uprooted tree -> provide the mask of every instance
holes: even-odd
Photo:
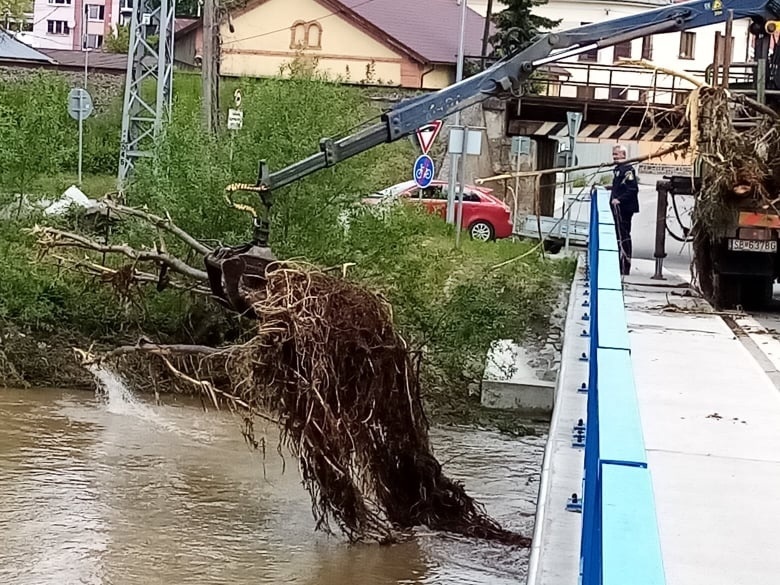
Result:
[[[238,344],[221,348],[202,346],[160,346],[146,340],[99,355],[78,351],[85,366],[142,353],[155,354],[174,376],[196,386],[212,398],[215,405],[225,404],[243,411],[245,436],[251,444],[259,445],[252,428],[256,416],[273,421],[281,428],[280,439],[298,459],[304,483],[312,498],[317,528],[330,532],[333,521],[351,541],[368,540],[391,543],[417,525],[528,547],[529,539],[501,528],[466,492],[463,485],[446,477],[432,450],[420,395],[419,360],[393,326],[391,307],[382,298],[334,273],[305,265],[276,261],[269,249],[250,245],[212,249],[177,227],[171,219],[115,203],[107,197],[100,205],[115,217],[136,217],[175,237],[205,260],[206,271],[187,263],[160,244],[146,250],[103,243],[82,234],[37,225],[33,230],[42,253],[99,277],[125,298],[137,284],[153,282],[212,295],[217,301],[254,322],[253,334]],[[122,255],[129,261],[117,269],[56,252],[59,248]]]
[[[663,120],[665,125],[672,123],[688,131],[689,139],[687,151],[689,158],[699,169],[698,173],[692,172],[689,186],[695,195],[689,231],[686,235],[693,247],[691,270],[693,281],[705,298],[718,308],[731,308],[743,301],[758,303],[771,296],[772,278],[757,276],[738,280],[731,276],[725,264],[725,238],[735,236],[740,210],[763,214],[780,215],[777,205],[780,201],[780,115],[771,108],[740,93],[733,93],[723,87],[710,86],[685,73],[672,70],[644,60],[621,62],[625,65],[639,66],[654,70],[655,74],[670,75],[680,78],[695,86],[682,106],[662,107],[647,105],[645,116],[652,121]]]
[[[778,194],[780,190],[780,121],[777,114],[767,107],[730,95],[726,89],[702,87],[693,92],[690,102],[691,144],[694,157],[701,161],[701,179],[694,206],[692,228],[695,272],[699,288],[707,299],[717,306],[728,307],[738,302],[730,282],[722,273],[722,240],[737,226],[739,210],[777,214]],[[734,118],[750,119],[750,124],[735,127]]]

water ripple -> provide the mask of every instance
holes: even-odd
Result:
[[[266,458],[248,450],[240,434],[237,419],[228,413],[205,411],[186,400],[158,405],[128,393],[121,397],[49,390],[41,391],[0,391],[0,530],[4,539],[0,554],[0,582],[5,585],[134,584],[197,584],[292,583],[309,585],[422,584],[513,584],[523,581],[528,551],[421,530],[414,540],[390,547],[345,544],[341,538],[314,533],[310,498],[303,489],[294,461],[286,455],[287,471],[272,448]],[[509,528],[531,533],[544,436],[509,439],[499,434],[451,428],[431,430],[431,439],[447,474],[460,481],[493,517]],[[269,430],[269,444],[276,445],[277,436]]]

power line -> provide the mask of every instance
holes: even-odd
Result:
[[[285,27],[275,30],[269,31],[255,35],[238,39],[227,41],[223,41],[223,45],[231,44],[262,37],[290,30],[290,27]],[[346,10],[339,10],[327,14],[315,20],[318,21],[326,18],[344,13]],[[354,9],[375,1],[376,0],[364,0],[364,1],[354,5],[347,9]]]
[[[39,23],[46,19],[54,13],[57,9],[61,7],[62,6],[58,6],[53,9],[48,13],[44,16],[42,17],[38,20],[33,22],[32,25],[34,26]]]

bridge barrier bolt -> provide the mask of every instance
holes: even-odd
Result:
[[[589,334],[587,330],[583,329],[581,335],[580,333],[580,337],[586,338],[589,337]]]
[[[583,382],[578,390],[579,393],[587,393],[588,391],[587,384]]]
[[[579,360],[580,361],[587,362],[588,360],[588,358],[585,352],[583,352],[580,357]]]
[[[578,497],[576,493],[573,493],[571,497],[567,500],[566,509],[568,511],[576,512],[581,513],[582,511],[582,501]]]
[[[588,300],[584,300],[582,304],[583,307],[589,307],[589,302]]]

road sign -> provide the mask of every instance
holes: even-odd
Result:
[[[75,88],[70,90],[68,97],[68,114],[75,120],[83,120],[89,117],[93,110],[93,103],[90,95],[84,88]]]
[[[227,128],[231,130],[241,130],[243,123],[243,111],[231,108],[228,113]]]
[[[433,180],[435,172],[434,162],[426,153],[416,159],[414,166],[413,174],[416,184],[421,188],[425,188],[429,186]]]
[[[242,96],[241,91],[238,87],[234,92],[234,100],[235,106],[237,109],[241,107],[242,100]]]
[[[580,129],[583,116],[583,114],[579,112],[567,112],[567,122],[568,132],[569,136],[576,139]]]
[[[481,155],[482,135],[481,131],[468,129],[466,133],[465,146],[465,154],[477,156]],[[464,127],[453,127],[450,131],[448,151],[455,154],[463,154],[464,132]]]
[[[516,155],[530,155],[531,151],[531,139],[528,137],[523,137],[513,136],[511,143],[511,154]]]
[[[442,126],[442,120],[436,120],[431,123],[425,125],[417,129],[416,134],[423,154],[427,154],[438,134]]]

